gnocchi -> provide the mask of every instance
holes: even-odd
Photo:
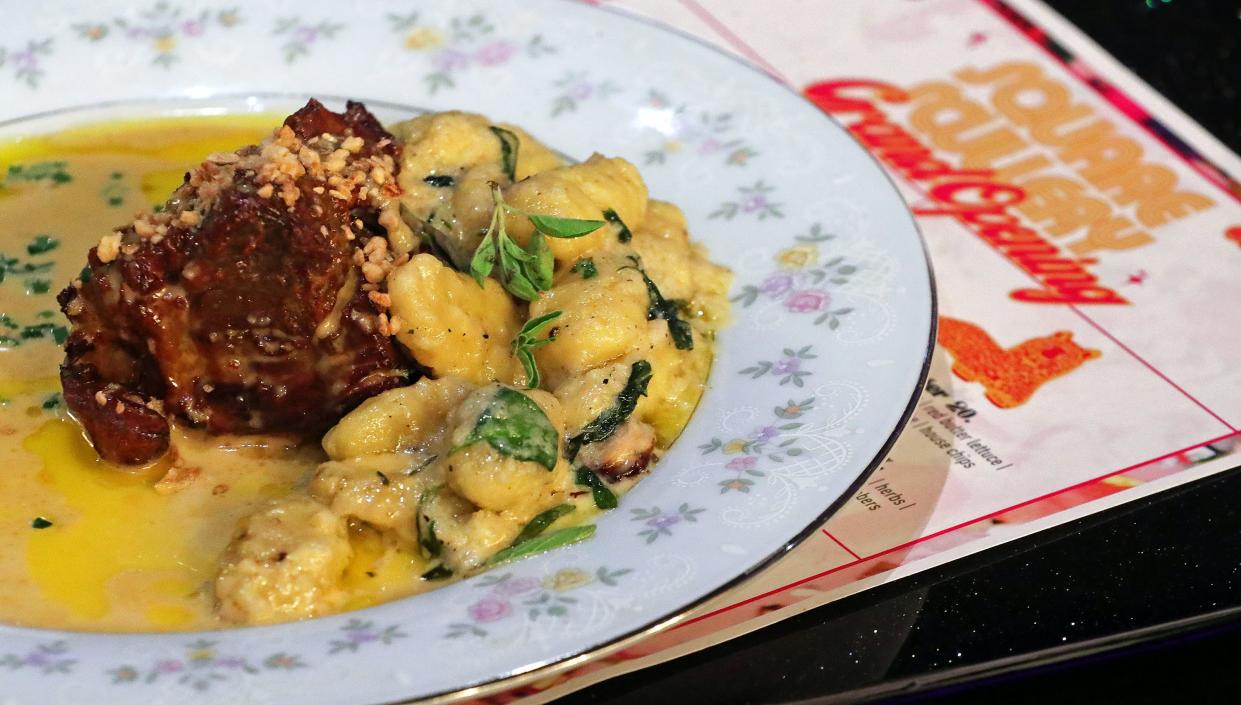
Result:
[[[249,519],[217,582],[224,617],[237,621],[264,621],[278,614],[301,616],[340,607],[331,583],[349,553],[349,539],[341,540],[345,523],[370,537],[367,551],[390,561],[412,556],[422,583],[465,576],[522,553],[524,542],[537,535],[551,542],[578,540],[592,515],[611,506],[661,455],[692,414],[710,368],[713,331],[726,320],[729,275],[690,240],[685,216],[672,204],[651,200],[637,168],[622,159],[596,155],[570,166],[518,128],[494,125],[481,116],[454,112],[426,115],[392,127],[402,146],[400,181],[402,216],[423,241],[401,261],[394,261],[379,289],[395,340],[425,374],[421,379],[365,400],[327,432],[321,443],[329,459],[318,467],[295,511],[319,530],[305,532],[306,552],[287,555],[315,566],[297,579],[262,561],[262,551],[299,537],[278,527],[270,508]],[[240,588],[247,574],[266,585],[292,584],[273,594],[299,593],[315,606],[293,606]]]

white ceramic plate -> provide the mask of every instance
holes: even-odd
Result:
[[[689,217],[692,235],[735,271],[735,323],[722,333],[709,389],[687,430],[655,470],[601,522],[595,540],[538,557],[421,596],[351,613],[288,625],[212,632],[153,635],[88,634],[0,627],[0,701],[24,703],[386,703],[453,693],[589,655],[632,636],[673,623],[686,609],[744,577],[798,541],[847,497],[895,438],[921,383],[934,328],[930,271],[912,217],[881,170],[847,133],[798,96],[751,68],[685,36],[626,16],[558,0],[511,3],[470,1],[343,4],[318,0],[252,3],[230,10],[189,0],[142,4],[118,2],[27,3],[0,23],[0,138],[111,117],[228,111],[291,110],[308,96],[361,98],[387,121],[424,109],[466,109],[521,124],[552,147],[579,159],[595,151],[626,157],[640,167],[654,196],[679,203]]]

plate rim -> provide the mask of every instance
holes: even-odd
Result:
[[[873,154],[836,118],[820,110],[798,90],[752,62],[681,28],[622,8],[577,0],[560,0],[560,3],[596,11],[637,23],[657,33],[665,33],[702,47],[735,63],[741,70],[756,73],[798,101],[813,109],[847,136],[877,169],[902,204],[902,210],[916,236],[926,273],[928,325],[920,369],[896,422],[882,444],[849,485],[803,528],[770,553],[712,590],[699,594],[681,606],[623,634],[579,650],[573,655],[530,664],[522,669],[471,685],[411,698],[365,702],[375,705],[445,705],[470,698],[484,697],[567,671],[672,628],[685,621],[689,614],[703,604],[749,580],[805,541],[824,523],[847,503],[879,466],[907,425],[929,376],[938,328],[938,299],[934,268],[922,230],[891,175]],[[202,95],[167,95],[130,98],[60,107],[0,120],[0,128],[23,122],[80,110],[113,107],[127,104],[229,99],[257,96],[270,99],[304,99],[307,94],[276,91],[223,91]],[[15,625],[2,625],[24,631],[57,634],[101,636],[123,636],[152,635],[148,632],[98,632]],[[383,107],[427,112],[425,108],[383,99],[368,100],[326,93],[314,93],[315,97],[333,101],[353,99]],[[238,628],[206,630],[179,630],[160,632],[159,636],[232,632]],[[713,365],[710,375],[719,373]]]

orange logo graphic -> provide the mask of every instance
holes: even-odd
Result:
[[[1002,348],[981,328],[971,323],[940,316],[937,342],[953,356],[952,372],[967,382],[980,382],[986,390],[986,397],[999,408],[1010,408],[1025,403],[1040,386],[1077,368],[1086,361],[1101,356],[1099,351],[1082,347],[1072,340],[1072,333],[1063,331],[1025,341],[1007,350]]]

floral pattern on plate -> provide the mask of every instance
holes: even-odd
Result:
[[[185,645],[182,658],[162,658],[144,667],[125,665],[107,670],[114,684],[151,684],[163,680],[171,680],[180,685],[201,691],[208,690],[213,684],[233,680],[240,674],[256,674],[263,670],[289,670],[303,668],[307,665],[300,657],[281,652],[272,654],[256,663],[246,656],[237,654],[221,654],[217,647],[219,642],[215,640],[199,639]]]
[[[295,17],[287,17],[278,19],[271,32],[283,42],[281,47],[287,63],[292,63],[299,58],[309,53],[313,46],[326,40],[331,40],[345,25],[341,23],[324,20],[312,22]]]
[[[29,668],[37,671],[43,675],[71,673],[77,660],[70,655],[67,642],[62,640],[39,644],[23,654],[17,654],[11,653],[0,655],[0,666],[13,670]]]
[[[819,223],[811,226],[807,234],[795,236],[796,244],[781,250],[774,259],[778,269],[763,279],[761,283],[742,285],[732,300],[743,307],[749,307],[762,299],[779,302],[787,311],[797,314],[814,314],[814,325],[826,324],[831,331],[840,327],[842,318],[855,310],[850,306],[833,306],[832,287],[843,287],[849,284],[851,276],[858,272],[858,266],[847,261],[844,256],[830,254],[824,262],[820,245],[833,239],[835,235],[827,234]]]
[[[569,615],[579,601],[576,597],[566,594],[593,583],[615,588],[620,578],[632,572],[631,569],[611,569],[601,566],[592,573],[579,568],[562,568],[552,575],[541,580],[533,577],[516,577],[511,572],[483,574],[474,587],[487,590],[487,594],[470,605],[466,610],[468,621],[453,622],[444,636],[450,640],[466,636],[484,637],[489,634],[486,625],[518,616],[532,622],[541,618],[563,618]]]
[[[152,63],[168,69],[179,60],[178,48],[181,42],[199,40],[212,30],[233,28],[241,22],[241,17],[237,9],[203,10],[187,12],[180,6],[161,1],[156,3],[148,9],[140,11],[137,18],[119,16],[105,21],[79,23],[74,26],[81,38],[97,43],[115,36],[132,43],[146,44],[152,53]]]
[[[44,72],[41,61],[52,53],[53,40],[49,37],[38,41],[32,40],[26,42],[24,47],[11,49],[6,49],[0,45],[0,70],[11,67],[13,78],[31,88],[37,88]]]
[[[453,16],[445,27],[419,23],[421,13],[413,12],[406,14],[389,14],[388,18],[392,31],[400,35],[404,47],[410,51],[430,53],[432,70],[424,76],[426,88],[432,94],[444,89],[456,88],[459,74],[473,68],[493,68],[503,66],[519,55],[537,58],[556,53],[556,49],[543,39],[542,34],[533,34],[518,41],[497,32],[497,26],[483,13]]]
[[[693,112],[686,103],[673,107],[672,101],[662,92],[653,89],[648,91],[647,102],[649,108],[661,113],[661,121],[674,125],[665,135],[665,140],[659,147],[646,151],[644,157],[645,164],[664,164],[673,156],[688,151],[695,155],[705,157],[719,157],[726,166],[745,166],[759,153],[737,132],[733,112]]]

